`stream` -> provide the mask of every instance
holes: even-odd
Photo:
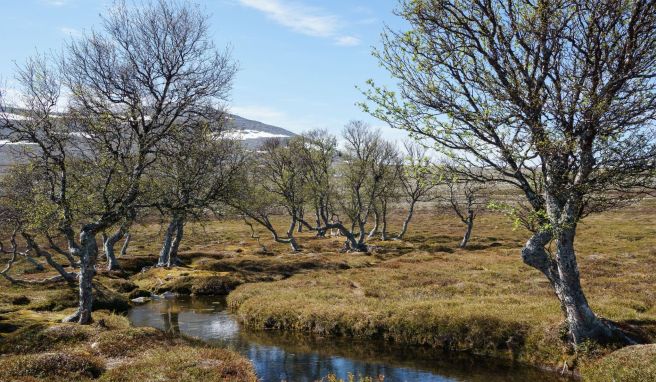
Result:
[[[546,382],[569,381],[551,373],[530,367],[514,365],[508,362],[467,355],[450,355],[430,348],[393,345],[383,341],[373,340],[358,340],[339,338],[318,338],[313,336],[266,331],[253,331],[241,328],[235,317],[227,309],[224,297],[176,297],[157,299],[131,309],[127,316],[134,326],[148,326],[201,339],[209,344],[235,350],[249,359],[253,364],[259,378],[264,382],[315,382],[331,373],[346,380],[348,373],[374,377],[382,375],[385,382],[443,382],[452,381],[475,382],[525,382]]]

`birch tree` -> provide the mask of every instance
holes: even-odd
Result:
[[[57,187],[47,193],[59,210],[60,230],[65,238],[70,252],[80,259],[79,284],[79,308],[67,320],[89,325],[93,301],[92,286],[98,252],[97,235],[118,223],[137,206],[144,173],[156,161],[160,143],[167,139],[177,126],[188,124],[202,117],[213,105],[226,98],[236,69],[227,53],[218,51],[208,36],[208,18],[195,6],[163,0],[132,8],[119,1],[102,16],[102,27],[68,43],[57,70],[50,70],[32,71],[29,63],[18,74],[26,96],[41,101],[26,105],[27,114],[23,120],[8,124],[12,137],[38,145],[41,150],[37,160],[42,165],[48,167]],[[76,184],[93,207],[75,216],[69,193],[71,184]],[[70,96],[64,118],[54,118],[52,112],[60,99],[60,91],[63,87]],[[79,137],[78,151],[55,141],[51,137],[71,137]],[[66,155],[78,157],[76,172],[66,159]],[[69,179],[75,174],[81,174],[75,179]]]
[[[459,246],[461,248],[465,248],[470,240],[475,220],[479,213],[487,204],[487,200],[485,188],[482,184],[473,181],[460,179],[456,177],[447,177],[444,182],[447,189],[447,202],[451,210],[466,227],[465,232]]]
[[[314,210],[314,226],[306,221],[306,215],[299,218],[300,225],[317,232],[317,236],[322,237],[327,233],[325,226],[331,222],[336,213],[335,206],[335,163],[339,156],[336,137],[323,130],[315,130],[303,134],[293,140],[294,151],[304,168],[302,172],[307,192],[307,211]]]
[[[472,170],[468,176],[481,181],[512,185],[522,192],[539,222],[520,254],[524,262],[543,273],[550,282],[564,312],[572,343],[579,344],[586,340],[632,342],[617,326],[598,317],[590,306],[581,285],[574,245],[578,222],[588,214],[612,207],[622,200],[641,193],[654,175],[656,148],[654,120],[656,115],[656,2],[649,0],[581,0],[528,2],[492,0],[480,1],[419,0],[401,2],[399,13],[410,27],[403,31],[385,30],[382,48],[374,54],[398,83],[398,92],[373,85],[366,93],[370,102],[364,108],[392,126],[410,131],[413,135],[431,140],[441,149]],[[553,254],[547,247],[552,242]]]
[[[396,238],[403,239],[407,231],[415,210],[417,202],[426,202],[431,200],[435,197],[432,192],[439,182],[440,176],[433,171],[433,165],[428,155],[428,150],[423,146],[417,143],[410,141],[404,141],[405,154],[400,175],[401,192],[408,206],[407,214],[403,222],[402,228]]]
[[[178,252],[184,233],[184,228],[189,220],[202,220],[209,211],[235,194],[240,186],[238,182],[246,160],[246,155],[239,141],[234,140],[226,135],[226,114],[218,110],[210,120],[202,121],[200,125],[186,125],[160,146],[160,158],[147,173],[151,185],[149,194],[152,199],[152,203],[169,221],[165,234],[157,265],[163,267],[170,267],[179,263]]]
[[[303,174],[307,168],[296,153],[293,145],[277,138],[273,138],[266,141],[255,156],[248,171],[250,172],[242,186],[243,193],[237,195],[232,204],[245,218],[254,221],[269,231],[276,242],[290,245],[293,252],[299,252],[301,248],[294,234],[298,226],[303,219],[303,209],[306,203],[307,190],[305,182],[308,177]],[[273,216],[287,215],[290,220],[288,229],[281,235],[272,220]]]
[[[372,215],[377,201],[385,190],[386,181],[396,170],[396,151],[393,145],[383,139],[379,131],[371,129],[367,124],[361,121],[352,121],[344,128],[343,135],[345,146],[343,157],[343,163],[339,163],[338,174],[337,205],[350,221],[350,228],[339,222],[326,225],[326,229],[338,229],[346,239],[345,250],[368,252],[368,248],[365,242],[367,238],[366,226]]]

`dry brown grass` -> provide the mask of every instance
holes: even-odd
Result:
[[[517,359],[525,362],[561,366],[566,361],[571,367],[575,361],[571,351],[561,339],[563,328],[560,307],[546,279],[538,272],[522,264],[519,254],[522,244],[529,237],[527,232],[511,230],[509,222],[502,216],[485,214],[478,221],[470,248],[463,250],[456,248],[462,229],[454,220],[425,213],[419,214],[407,242],[415,248],[407,254],[380,262],[370,267],[338,271],[323,271],[298,275],[271,285],[261,283],[242,286],[229,296],[229,302],[244,323],[252,328],[270,328],[359,337],[382,337],[398,342],[443,347]],[[652,338],[656,332],[656,275],[653,271],[656,267],[656,205],[651,201],[634,208],[591,217],[581,224],[577,242],[583,284],[593,308],[601,315]],[[590,348],[585,356],[596,357],[610,350]]]
[[[66,312],[50,313],[22,310],[9,313],[7,319],[20,323],[21,327],[11,333],[0,336],[0,381],[89,381],[93,380],[110,381],[154,381],[165,380],[188,381],[255,381],[255,375],[248,360],[229,350],[209,349],[197,341],[166,334],[155,328],[132,328],[126,318],[103,311],[95,313],[95,324],[88,326],[60,323]]]
[[[544,276],[522,264],[519,252],[528,235],[524,230],[511,230],[512,223],[503,216],[490,213],[481,215],[477,221],[469,249],[457,248],[464,228],[456,219],[425,208],[417,214],[405,241],[372,242],[372,254],[340,253],[343,238],[316,238],[309,232],[299,234],[303,252],[293,254],[287,245],[275,243],[262,233],[263,251],[242,221],[230,220],[190,225],[181,248],[184,266],[180,268],[140,270],[155,263],[161,240],[161,226],[153,223],[135,226],[132,233],[133,241],[128,256],[119,260],[124,271],[107,273],[99,266],[98,284],[124,299],[147,293],[169,291],[198,294],[225,294],[237,288],[229,297],[230,304],[245,324],[255,328],[273,328],[330,335],[385,338],[396,342],[427,345],[511,358],[526,362],[559,366],[584,362],[588,365],[611,350],[589,346],[576,358],[562,340],[563,326],[559,305]],[[654,338],[656,334],[656,218],[656,201],[651,200],[630,208],[594,216],[581,223],[576,243],[583,285],[593,308],[602,316]],[[75,291],[62,287],[17,287],[0,280],[0,331],[5,338],[29,329],[39,333],[33,322],[55,322],[75,305]],[[107,334],[89,334],[87,339],[74,339],[86,344],[92,337],[103,357],[124,357],[112,345],[124,341],[137,344],[149,333],[124,328]],[[17,274],[23,277],[41,278],[53,272],[35,272],[31,265],[21,261],[16,268]],[[68,342],[48,337],[45,341],[54,345],[39,351],[57,351],[68,348]],[[391,221],[392,230],[400,225],[401,214],[396,214]],[[163,355],[155,352],[148,359],[162,359]],[[30,344],[30,336],[16,341]]]

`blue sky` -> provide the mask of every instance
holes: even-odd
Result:
[[[350,119],[362,119],[381,129],[390,140],[405,137],[403,132],[390,129],[361,111],[355,104],[364,98],[354,86],[364,86],[367,79],[372,78],[379,83],[390,83],[389,75],[380,68],[370,53],[372,46],[379,45],[381,32],[385,24],[398,28],[402,27],[402,21],[392,13],[397,5],[397,0],[332,0],[328,1],[308,0],[196,0],[211,14],[212,34],[218,46],[230,45],[240,68],[234,84],[231,106],[232,111],[241,116],[280,126],[298,132],[315,128],[325,128],[337,134]],[[99,24],[99,14],[112,3],[108,0],[0,0],[3,15],[0,30],[3,45],[0,60],[0,75],[10,87],[15,62],[22,62],[37,49],[42,52],[62,47],[66,39],[73,38]]]

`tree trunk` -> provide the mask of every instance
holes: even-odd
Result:
[[[119,256],[122,257],[126,256],[128,248],[131,238],[131,234],[128,232],[125,238],[125,240],[121,249],[120,254]]]
[[[605,342],[612,340],[613,330],[602,322],[594,313],[590,307],[581,286],[579,272],[574,247],[575,228],[566,228],[556,238],[556,260],[559,272],[559,281],[553,286],[565,312],[573,342],[578,345],[585,340],[590,339]]]
[[[525,263],[541,271],[550,281],[559,300],[567,322],[571,341],[576,345],[580,344],[586,340],[592,340],[602,343],[618,342],[628,344],[634,344],[635,342],[610,323],[600,320],[591,309],[580,284],[580,280],[574,247],[575,226],[564,228],[555,236],[556,252],[554,258],[544,249],[555,235],[549,231],[541,231],[534,234],[526,244],[522,251],[522,257]]]
[[[365,242],[367,235],[365,229],[365,222],[361,220],[358,224],[359,230],[357,238],[353,243],[352,241],[351,250],[358,252],[368,252],[368,248]],[[354,238],[356,236],[351,236]]]
[[[293,251],[295,252],[299,252],[301,249],[296,240],[294,237],[290,237],[289,240],[289,242],[291,246]]]
[[[173,238],[174,233],[176,229],[176,223],[177,219],[173,218],[170,223],[166,231],[162,247],[160,252],[159,259],[157,265],[158,267],[162,267],[166,266],[169,262],[169,257],[171,249]]]
[[[125,230],[121,226],[114,235],[107,237],[103,234],[104,240],[103,246],[104,252],[106,256],[107,262],[107,271],[119,270],[120,267],[116,258],[114,250],[115,244],[122,239],[124,235]]]
[[[171,245],[170,251],[168,255],[167,263],[166,267],[171,267],[180,264],[178,256],[178,251],[180,243],[183,237],[184,231],[184,219],[181,217],[177,219],[175,237]]]
[[[295,217],[293,217],[288,230],[287,232],[287,236],[290,237],[292,237],[294,233],[294,232],[297,222]],[[299,223],[299,227],[301,226]]]
[[[95,266],[97,261],[98,249],[95,234],[91,231],[83,229],[80,235],[80,262],[79,285],[79,306],[77,311],[73,314],[65,319],[64,322],[77,322],[84,325],[90,324],[93,320],[91,315],[93,300],[93,286],[92,282],[95,274]]]
[[[386,241],[388,240],[387,229],[387,201],[383,201],[381,210],[382,212],[381,217],[382,221],[381,238],[382,241]]]
[[[465,223],[466,223],[466,231],[460,244],[460,248],[465,248],[471,236],[472,228],[473,230],[474,218],[474,212],[470,210],[468,213],[468,216]]]
[[[413,199],[410,204],[409,208],[408,213],[403,223],[401,231],[398,235],[397,238],[402,240],[404,236],[407,232],[409,224],[412,218],[414,213],[414,209],[416,202],[417,201]]]
[[[379,230],[380,216],[377,209],[374,209],[373,214],[374,212],[374,225],[368,236],[369,238],[373,238],[375,235],[379,233]]]
[[[319,209],[315,210],[316,227],[317,233],[316,237],[325,237],[326,235],[326,230],[321,228],[323,224],[322,223],[321,213]]]
[[[67,272],[57,261],[55,261],[50,253],[42,249],[31,236],[23,232],[22,235],[30,247],[32,247],[38,257],[44,257],[48,265],[55,269],[62,277],[66,282],[70,284],[74,284],[76,280],[75,274]]]

